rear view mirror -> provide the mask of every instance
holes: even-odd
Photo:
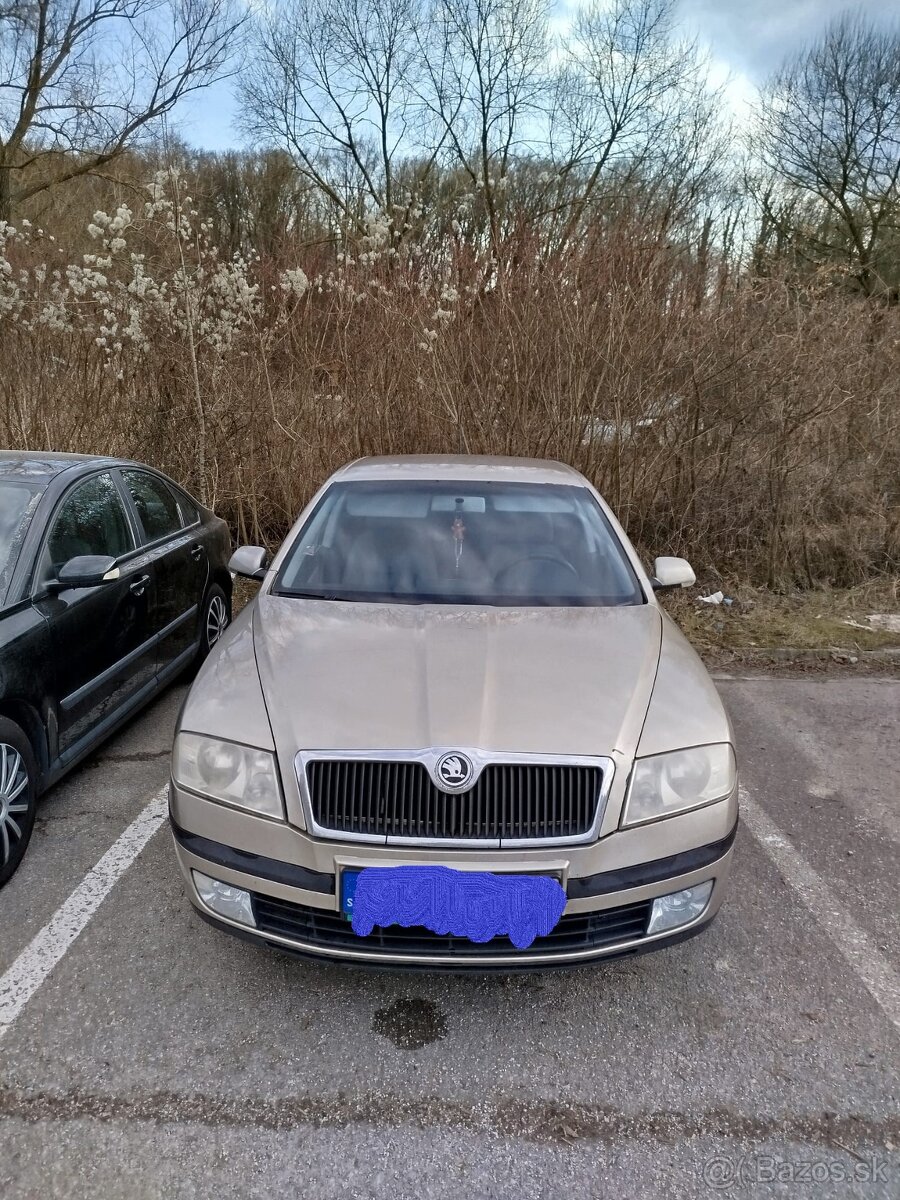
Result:
[[[114,557],[99,555],[84,555],[72,558],[59,569],[57,576],[56,583],[59,588],[86,588],[98,586],[118,579],[120,574]]]
[[[654,577],[651,582],[654,590],[661,590],[680,587],[689,587],[695,584],[696,580],[695,574],[689,563],[683,558],[664,556],[655,558],[654,565]]]
[[[231,557],[228,569],[234,574],[261,581],[265,576],[268,557],[267,551],[263,547],[246,545],[238,548]]]

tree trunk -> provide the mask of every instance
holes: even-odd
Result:
[[[0,159],[0,221],[10,222],[12,214],[12,192],[11,169],[4,161]]]

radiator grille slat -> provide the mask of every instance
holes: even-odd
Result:
[[[437,787],[423,763],[353,759],[317,759],[306,763],[308,790],[315,820],[319,826],[340,833],[387,837],[435,839],[527,840],[582,837],[590,831],[597,811],[603,780],[600,766],[557,763],[487,763],[472,788],[462,793],[447,793]]]

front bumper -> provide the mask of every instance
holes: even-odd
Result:
[[[655,825],[614,833],[589,846],[523,851],[423,851],[354,846],[312,838],[295,828],[214,804],[174,787],[170,787],[170,812],[176,851],[191,902],[210,924],[257,943],[322,960],[404,969],[504,971],[586,965],[597,960],[658,949],[701,932],[713,919],[724,898],[737,822],[737,796]],[[397,926],[375,931],[369,938],[358,938],[339,912],[339,879],[342,869],[438,861],[461,870],[498,871],[544,871],[556,874],[569,896],[563,917],[551,934],[520,951],[502,937],[481,945]],[[648,936],[645,930],[654,898],[714,880],[708,905],[695,921],[668,932]],[[206,907],[194,886],[193,869],[251,893],[256,927],[220,916]]]

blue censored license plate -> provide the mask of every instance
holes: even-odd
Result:
[[[399,867],[344,870],[341,875],[340,910],[360,937],[368,936],[376,926],[425,927],[440,935],[450,935],[481,943],[506,935],[519,949],[527,948],[536,937],[546,936],[557,924],[566,905],[566,893],[557,879],[549,875],[467,872],[441,866],[412,865]]]
[[[354,901],[357,883],[361,870],[344,870],[341,875],[341,912],[347,920],[352,919]]]

